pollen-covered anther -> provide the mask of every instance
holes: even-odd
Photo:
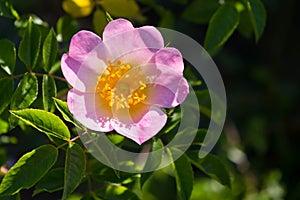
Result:
[[[101,98],[107,102],[108,107],[113,107],[118,110],[121,109],[128,109],[133,106],[145,100],[147,96],[144,91],[147,86],[144,82],[147,78],[143,74],[139,73],[139,70],[136,66],[135,68],[128,64],[122,64],[121,61],[118,61],[114,64],[110,62],[108,66],[102,75],[98,79],[97,84],[95,88],[95,92],[100,95]]]

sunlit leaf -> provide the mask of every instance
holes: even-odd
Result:
[[[57,96],[56,95],[56,86],[55,81],[52,77],[45,75],[43,76],[42,85],[42,89],[43,105],[45,110],[51,112],[53,112],[55,107],[53,97]]]
[[[207,154],[202,160],[198,156],[199,152],[197,151],[188,151],[187,154],[189,158],[193,165],[194,165],[210,177],[216,180],[220,183],[229,187],[231,187],[230,176],[230,175],[226,167],[221,160],[217,157],[211,154]]]
[[[15,27],[19,29],[26,29],[29,25],[30,23],[34,24],[38,26],[48,27],[48,24],[36,15],[32,14],[25,14],[23,15],[19,18],[19,19],[14,22]]]
[[[74,122],[73,118],[73,116],[70,112],[68,108],[68,106],[67,102],[61,100],[56,98],[53,98],[55,103],[56,108],[59,110],[65,120],[72,123],[77,126],[79,126]]]
[[[9,123],[8,122],[1,119],[0,120],[0,134],[7,133],[9,130]],[[0,157],[0,164],[4,164],[5,163],[1,163],[1,155]]]
[[[54,146],[50,145],[41,146],[22,156],[17,162],[8,172],[3,179],[0,188],[0,196],[16,194],[19,190],[31,188],[34,185],[43,177],[54,164],[56,162],[58,154],[58,150]]]
[[[63,140],[68,140],[70,139],[70,135],[69,131],[67,127],[60,118],[52,113],[44,111],[45,110],[31,109],[25,109],[21,110],[15,111],[10,111],[12,114],[27,124],[48,135],[48,134]]]
[[[112,199],[121,200],[139,200],[139,199],[136,194],[131,191],[127,188],[121,185],[109,185],[103,189],[96,191],[96,195],[101,199],[109,199],[114,200]]]
[[[115,134],[114,133],[110,134],[106,134],[107,137],[110,141],[111,142],[116,145],[117,144],[119,144],[124,141],[125,137],[119,134]]]
[[[29,18],[28,26],[25,31],[22,39],[19,46],[18,55],[20,59],[26,66],[30,72],[36,66],[38,59],[40,50],[41,40],[41,33],[38,27],[33,23],[31,18]]]
[[[10,108],[13,110],[17,110],[29,107],[34,101],[37,97],[38,89],[38,81],[36,77],[35,76],[28,73],[26,73],[23,78],[20,82],[17,88],[12,97],[11,104]]]
[[[238,24],[239,20],[239,14],[236,8],[232,5],[228,3],[224,3],[221,7],[219,7],[212,17],[209,23],[209,26],[205,37],[204,46],[207,51],[211,54],[215,54],[219,48],[223,45],[232,34],[236,28]]]
[[[0,79],[0,94],[6,94],[1,96],[3,97],[0,98],[0,115],[4,110],[9,104],[11,100],[11,98],[13,94],[14,82],[12,78],[8,78],[4,79]]]
[[[78,186],[80,183],[85,171],[86,165],[86,161],[85,154],[83,150],[78,144],[74,143],[70,143],[67,152],[65,163],[65,168],[64,185],[64,189],[62,199],[66,199]]]
[[[5,39],[1,39],[3,40],[0,40],[0,66],[10,75],[12,75],[14,71],[15,67],[16,57],[16,51],[14,43],[13,43],[10,41]]]
[[[43,47],[42,55],[43,57],[43,63],[44,63],[43,67],[46,72],[50,72],[49,71],[54,63],[56,58],[58,48],[58,44],[57,40],[56,35],[53,29],[51,29],[48,34],[44,42]]]
[[[29,25],[33,25],[38,28],[41,34],[42,41],[45,39],[46,35],[49,31],[49,25],[39,17],[37,15],[31,14],[23,14],[19,19],[14,22],[15,27],[18,29],[18,33],[22,38],[24,35],[26,30],[28,29]],[[39,57],[41,57],[41,54],[39,54]]]
[[[64,168],[57,168],[52,170],[51,170],[39,181],[35,187],[34,194],[32,195],[35,195],[39,193],[44,191],[52,193],[53,192],[60,190],[62,190],[64,185]]]
[[[16,10],[14,9],[10,0],[0,0],[0,16],[2,16],[10,18],[14,18],[18,19],[19,17],[19,16]]]

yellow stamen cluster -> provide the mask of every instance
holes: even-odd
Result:
[[[105,101],[109,107],[113,107],[118,110],[120,109],[127,108],[127,109],[145,100],[147,96],[145,93],[147,86],[145,83],[147,79],[145,75],[141,74],[139,68],[135,67],[135,68],[128,64],[122,64],[119,60],[114,64],[110,63],[102,75],[98,79],[97,84],[95,88],[95,92],[100,95],[101,98],[105,100]]]

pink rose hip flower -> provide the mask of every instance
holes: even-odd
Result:
[[[114,130],[124,136],[131,139],[139,144],[141,144],[153,137],[163,128],[167,120],[167,116],[160,107],[167,108],[171,108],[176,106],[183,102],[189,92],[189,86],[183,75],[184,66],[182,57],[179,51],[174,48],[165,48],[163,39],[159,31],[155,28],[151,26],[145,26],[138,28],[134,28],[130,22],[124,19],[117,19],[110,22],[106,27],[103,34],[103,40],[98,36],[91,32],[87,31],[81,31],[74,35],[70,44],[69,53],[62,56],[61,63],[62,73],[73,88],[68,93],[68,106],[75,119],[88,128],[96,131],[107,132]]]

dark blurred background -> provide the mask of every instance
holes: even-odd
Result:
[[[299,37],[300,33],[299,12],[300,3],[296,0],[263,0],[267,13],[267,21],[265,30],[260,40],[256,43],[253,37],[246,38],[237,32],[234,33],[214,59],[222,75],[226,88],[228,100],[228,107],[227,120],[222,137],[216,148],[216,153],[229,160],[239,175],[246,183],[246,190],[258,193],[266,188],[267,177],[273,176],[278,188],[266,192],[275,193],[281,192],[285,199],[300,199],[300,163],[299,159],[300,149],[300,110],[298,104],[300,97],[299,82],[300,68],[299,64],[300,44]],[[163,26],[183,32],[203,44],[205,33],[208,25],[201,25],[190,22],[182,18],[182,13],[189,3],[181,4],[174,0],[157,0],[156,4],[169,12],[166,18],[166,12],[153,12],[153,8],[148,8],[143,1],[139,2],[144,17],[143,21],[137,21],[136,25],[149,24],[157,26]],[[29,1],[13,0],[13,4],[20,14],[33,13],[54,27],[59,17],[66,15],[61,7],[61,1],[56,0],[46,1],[33,0]],[[0,38],[8,38],[18,43],[19,37],[14,30],[13,22],[0,17]],[[91,17],[78,19],[81,29],[92,29]],[[277,199],[271,195],[267,199]],[[259,197],[254,195],[252,199]]]
[[[298,60],[300,51],[300,44],[299,40],[300,30],[299,18],[297,9],[300,6],[299,1],[287,0],[289,1],[270,0],[264,1],[267,12],[267,21],[265,31],[257,45],[252,40],[245,40],[239,35],[234,35],[221,52],[216,56],[215,60],[222,74],[227,89],[228,101],[228,115],[227,120],[234,124],[241,139],[241,143],[247,155],[250,165],[250,170],[258,176],[258,180],[270,171],[275,169],[279,170],[282,175],[282,182],[286,190],[286,199],[300,199],[300,191],[299,170],[300,166],[299,157],[300,109],[298,103],[300,99],[300,85],[299,78],[300,72]]]

